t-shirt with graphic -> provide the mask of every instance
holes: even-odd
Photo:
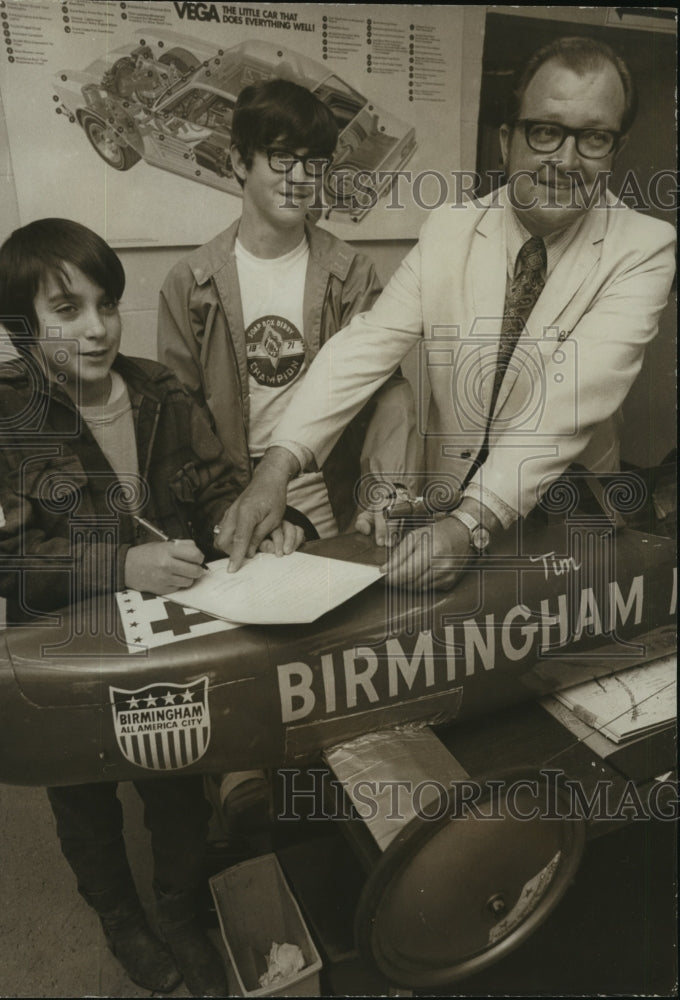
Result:
[[[249,451],[254,459],[262,456],[281,417],[303,380],[306,373],[303,307],[305,282],[309,255],[308,243],[305,237],[298,246],[283,256],[271,259],[255,257],[236,239],[235,249],[244,323],[250,399]],[[311,520],[322,538],[338,533],[332,512],[322,473],[307,473],[291,481],[288,492],[288,503],[300,510]]]

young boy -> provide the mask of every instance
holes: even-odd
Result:
[[[357,313],[370,309],[381,289],[372,261],[310,221],[320,203],[323,175],[337,146],[338,127],[330,109],[308,89],[286,79],[269,79],[248,86],[239,94],[232,121],[231,164],[243,193],[242,215],[232,226],[176,264],[166,278],[160,294],[158,321],[158,356],[187,387],[195,399],[209,408],[214,428],[232,462],[238,489],[246,487],[279,419],[304,380],[308,367],[322,345]],[[347,528],[356,510],[355,487],[362,474],[385,472],[388,476],[407,471],[415,461],[414,404],[409,384],[400,374],[388,382],[344,432],[321,470],[297,476],[289,488],[288,503],[306,516],[308,536],[329,536]]]
[[[0,366],[0,554],[8,558],[0,572],[0,593],[8,599],[8,623],[30,621],[49,609],[63,608],[76,599],[114,600],[114,591],[126,587],[162,594],[188,586],[203,573],[203,560],[213,555],[212,528],[236,493],[232,473],[205,415],[170,373],[158,363],[120,356],[121,321],[118,309],[126,278],[118,257],[99,236],[73,221],[44,218],[15,231],[0,249],[0,315],[19,356]],[[63,851],[76,876],[79,891],[98,914],[109,946],[135,983],[151,991],[170,992],[182,979],[195,996],[227,996],[223,962],[198,921],[198,896],[203,878],[204,847],[210,810],[200,776],[135,781],[152,839],[158,924],[168,949],[153,935],[140,904],[126,856],[122,832],[122,813],[114,782],[47,789]],[[115,531],[96,533],[93,541],[71,541],[72,516],[115,520]],[[174,541],[158,541],[134,517],[141,516]],[[54,556],[64,557],[56,568]]]
[[[382,289],[371,260],[313,223],[321,201],[323,176],[337,146],[338,126],[330,109],[308,89],[286,79],[269,79],[248,86],[239,94],[232,121],[231,164],[243,193],[242,215],[232,226],[176,264],[166,278],[160,296],[158,319],[158,358],[180,378],[197,401],[209,408],[216,432],[232,462],[239,490],[245,488],[285,408],[303,383],[307,369],[323,344],[356,314],[369,309]],[[307,538],[332,536],[348,528],[357,507],[355,492],[361,477],[373,473],[391,478],[415,467],[414,401],[408,381],[396,374],[344,431],[322,469],[300,475],[289,485],[287,503],[300,512]],[[267,793],[264,776],[251,772],[230,775],[221,783],[227,818],[238,822],[239,813],[256,812]]]

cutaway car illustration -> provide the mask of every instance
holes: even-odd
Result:
[[[350,221],[359,222],[390,187],[395,172],[402,168],[417,148],[414,128],[380,108],[324,66],[296,52],[268,42],[251,40],[226,49],[168,33],[137,38],[135,43],[113,50],[81,71],[63,70],[56,75],[54,100],[57,113],[80,125],[95,151],[115,170],[129,171],[139,160],[238,196],[242,192],[232,170],[230,155],[232,114],[239,93],[247,84],[279,76],[306,86],[328,105],[337,121],[340,133],[336,155],[325,173],[322,208],[325,217],[336,211]]]

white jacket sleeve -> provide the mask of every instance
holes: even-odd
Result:
[[[292,441],[311,450],[320,468],[345,427],[368,399],[383,385],[421,336],[423,328],[419,281],[419,249],[417,245],[404,260],[371,310],[356,316],[345,329],[335,334],[322,349],[314,360],[302,386],[283,416],[272,437],[271,445]]]

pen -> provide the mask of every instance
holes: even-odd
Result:
[[[133,515],[134,519],[149,532],[161,540],[166,541],[171,541],[168,535],[145,519],[137,515]],[[209,568],[205,561],[201,564],[204,569]]]
[[[142,517],[133,514],[134,519],[149,532],[161,540],[166,541],[170,541],[170,538],[161,530],[153,525]]]

